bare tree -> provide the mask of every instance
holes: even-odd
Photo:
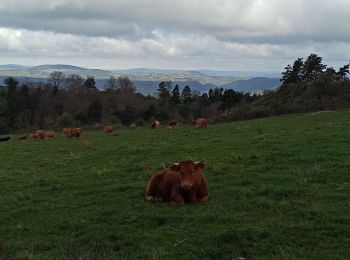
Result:
[[[59,89],[63,86],[66,76],[63,72],[59,71],[54,71],[49,74],[49,82],[54,88]]]
[[[121,76],[123,77],[118,77],[118,81],[120,89],[124,89],[123,90],[127,89],[133,92],[135,92],[136,89],[133,82],[126,76]]]
[[[107,89],[112,90],[116,90],[118,87],[118,80],[113,76],[112,76],[106,81]]]
[[[83,87],[84,85],[85,80],[79,75],[77,74],[69,74],[65,81],[66,88],[70,89],[74,89]]]

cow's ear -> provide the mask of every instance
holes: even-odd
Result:
[[[170,167],[171,170],[175,172],[179,172],[180,170],[180,164],[178,163],[173,163]]]
[[[199,162],[195,162],[196,168],[199,169],[204,169],[205,168],[205,164],[204,161],[197,161]]]

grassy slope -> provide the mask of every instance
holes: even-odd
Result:
[[[0,258],[82,258],[157,259],[230,259],[238,257],[246,257],[250,259],[311,259],[344,259],[350,255],[350,190],[349,161],[350,111],[336,112],[269,118],[251,121],[213,125],[207,129],[197,130],[184,125],[168,134],[163,130],[138,129],[134,131],[120,130],[111,136],[94,132],[85,133],[84,137],[93,143],[92,150],[83,150],[78,141],[67,142],[62,136],[52,142],[12,141],[0,144]],[[210,200],[207,204],[178,207],[167,204],[149,204],[144,202],[143,195],[147,177],[167,163],[188,158],[207,161],[205,172],[209,182]]]

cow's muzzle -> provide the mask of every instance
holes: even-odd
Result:
[[[190,181],[182,181],[181,183],[181,187],[185,190],[189,190],[192,189],[192,182]]]

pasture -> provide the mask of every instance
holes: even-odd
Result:
[[[168,133],[164,128],[156,129],[143,128],[118,130],[110,135],[101,132],[83,132],[81,139],[91,141],[91,149],[83,149],[79,140],[68,141],[60,134],[56,140],[38,141],[17,141],[13,139],[0,145],[0,259],[347,259],[350,253],[350,110],[345,111],[285,116],[238,122],[209,125],[207,129],[198,129],[182,125]],[[206,161],[204,172],[209,184],[209,203],[179,206],[162,203],[154,204],[144,202],[144,190],[148,177],[170,163],[189,158]]]

